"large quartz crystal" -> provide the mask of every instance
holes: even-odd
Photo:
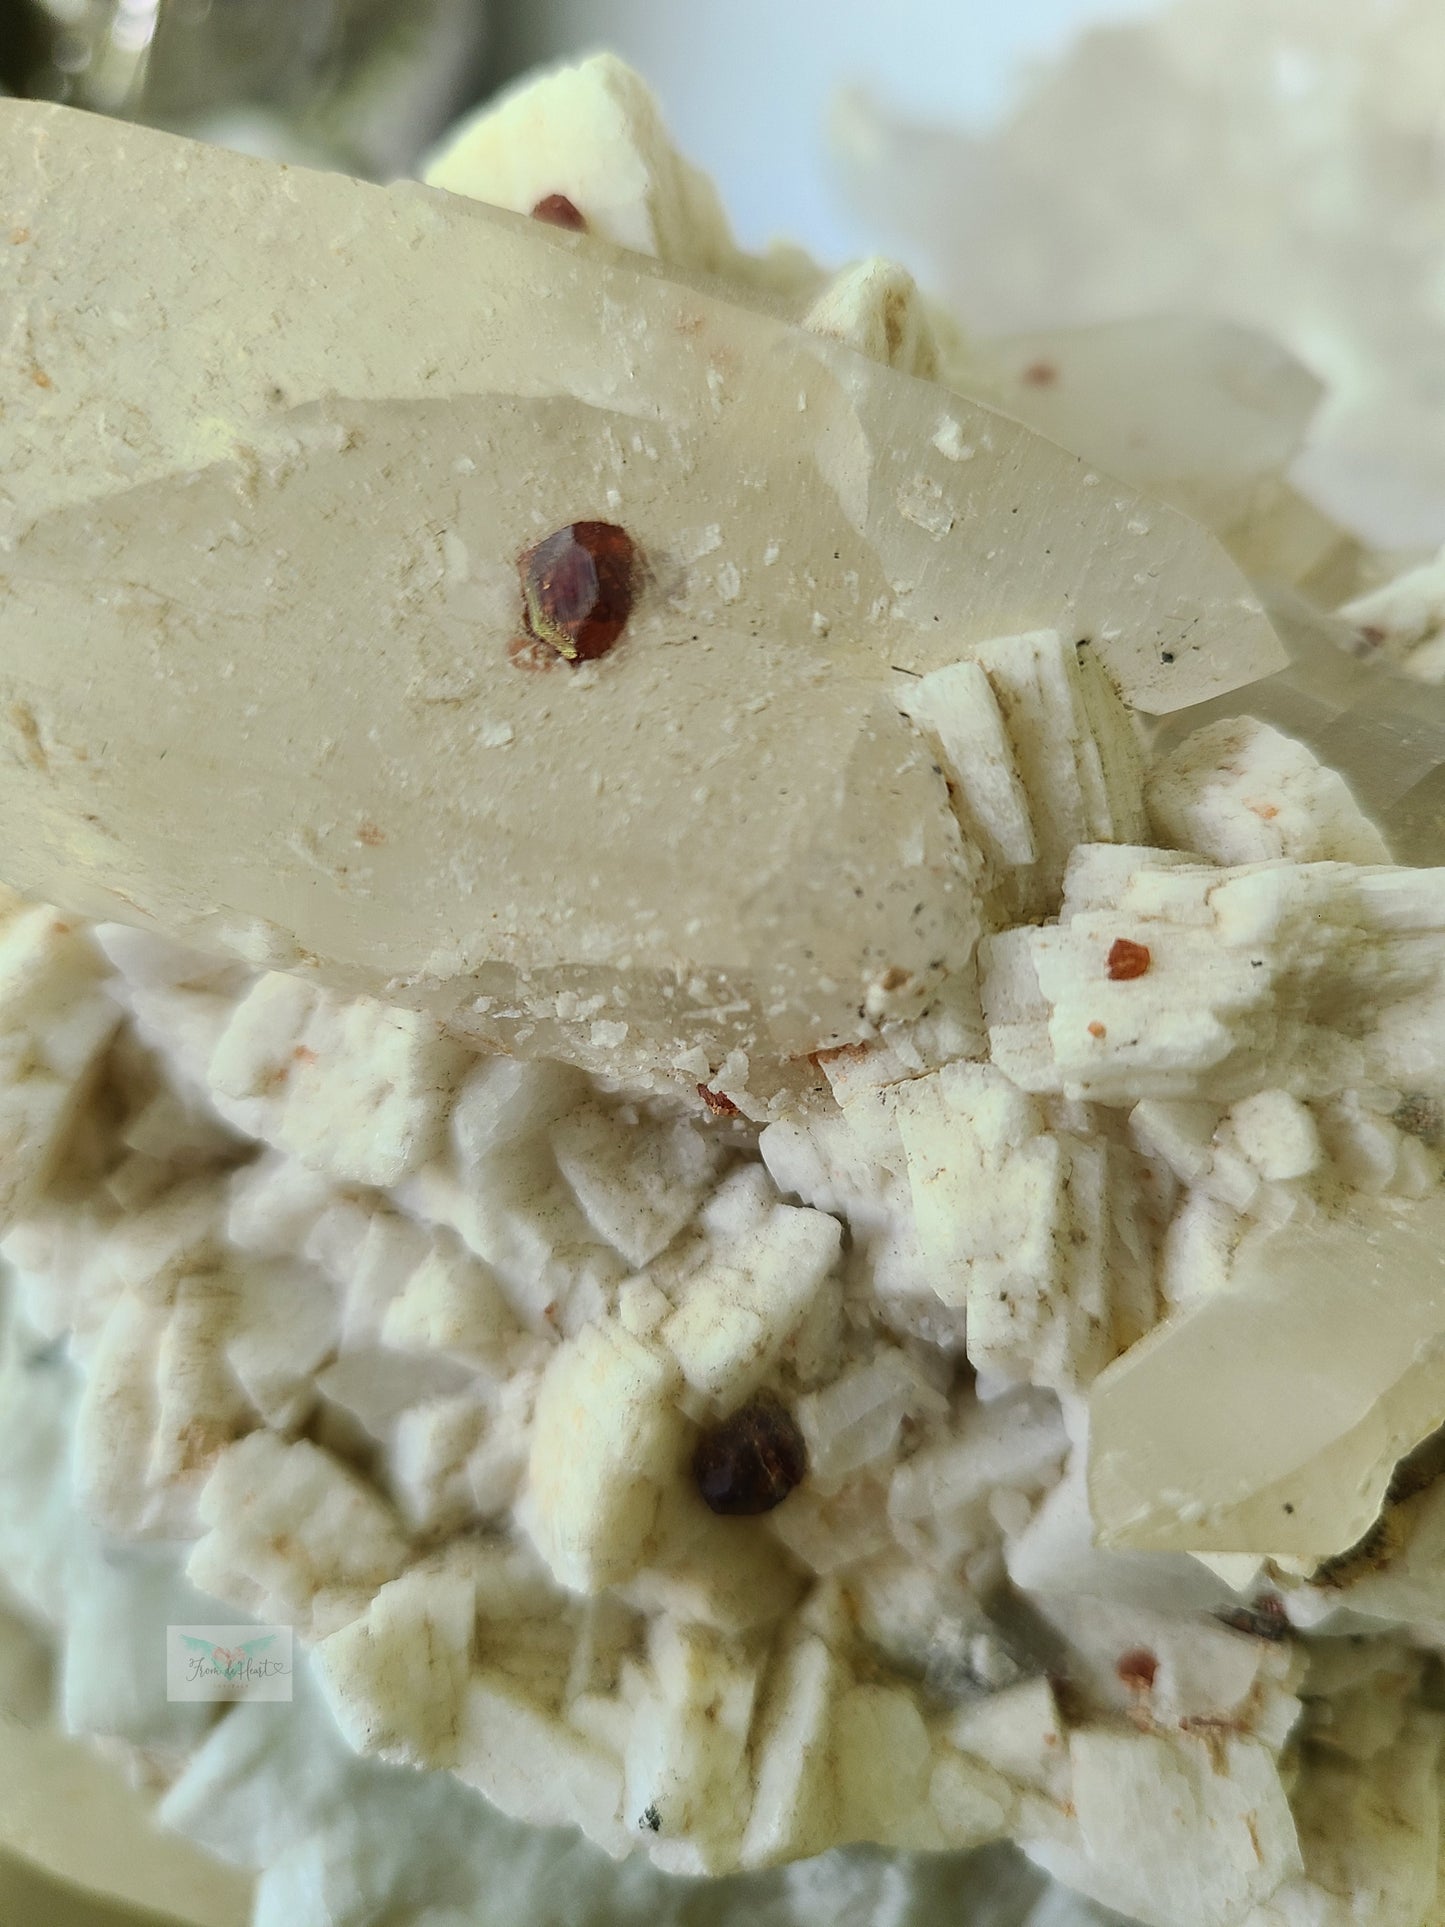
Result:
[[[1445,1421],[1445,1220],[1438,1191],[1421,1203],[1360,1201],[1343,1217],[1256,1233],[1238,1253],[1227,1290],[1156,1330],[1104,1373],[1092,1390],[1090,1497],[1096,1523],[1106,1545],[1290,1556],[1314,1563],[1344,1552],[1363,1536],[1378,1514],[1398,1460]]]
[[[891,690],[997,636],[1048,628],[1089,641],[1127,701],[1158,713],[1237,687],[1283,659],[1243,580],[1204,531],[990,409],[898,373],[819,333],[603,244],[444,194],[293,171],[47,107],[7,102],[0,119],[11,231],[4,268],[19,329],[5,364],[0,451],[5,497],[0,789],[7,878],[28,893],[87,914],[146,920],[188,939],[426,1009],[475,1042],[641,1071],[663,1061],[705,1081],[732,1052],[776,1061],[859,1036],[884,984],[904,1014],[968,959],[977,927],[965,850],[927,750],[897,714]],[[628,629],[601,664],[529,674],[507,654],[522,625],[518,552],[586,516],[624,526],[646,562]],[[112,178],[145,209],[155,241],[141,258],[97,183]]]

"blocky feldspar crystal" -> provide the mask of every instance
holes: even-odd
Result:
[[[12,233],[0,270],[24,339],[1,370],[0,476],[25,471],[25,488],[0,502],[3,871],[23,891],[82,913],[149,922],[192,942],[429,1010],[476,1043],[648,1076],[665,1063],[708,1081],[735,1051],[729,1094],[777,1090],[786,1059],[862,1035],[879,983],[909,973],[900,1015],[969,959],[978,923],[969,863],[931,756],[893,703],[892,688],[1005,636],[1046,629],[1083,638],[1129,702],[1157,713],[1242,685],[1283,658],[1244,581],[1208,534],[990,408],[914,378],[602,241],[411,184],[388,189],[259,161],[48,105],[0,102],[0,147]],[[649,561],[622,649],[565,677],[498,673],[519,633],[516,557],[587,504],[625,529]],[[104,183],[146,211],[155,244],[139,255]]]

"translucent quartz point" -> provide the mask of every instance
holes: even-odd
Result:
[[[1398,1460],[1445,1421],[1445,1208],[1438,1192],[1419,1202],[1385,1204],[1357,1198],[1347,1219],[1308,1219],[1250,1237],[1238,1255],[1227,1290],[1161,1326],[1103,1372],[1090,1392],[1090,1505],[1102,1542],[1138,1548],[1280,1555],[1319,1561],[1353,1546],[1377,1516]]]
[[[476,1043],[628,1072],[683,1060],[700,1079],[734,1050],[773,1061],[863,1034],[869,990],[885,976],[918,1002],[970,953],[977,925],[968,868],[940,773],[889,697],[902,672],[927,673],[992,638],[1046,629],[1088,639],[1126,700],[1155,714],[1206,698],[1278,667],[1282,652],[1241,577],[1210,535],[1175,510],[1140,498],[1014,421],[601,241],[410,184],[388,189],[257,160],[47,105],[4,101],[0,126],[10,239],[0,268],[15,329],[1,375],[0,800],[6,881],[80,914],[149,922],[182,939],[429,1010]],[[598,664],[541,663],[523,634],[517,555],[557,530],[589,518],[625,528],[643,571],[625,634]]]

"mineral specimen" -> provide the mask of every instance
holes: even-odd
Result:
[[[1431,1927],[1440,1911],[1442,1446],[1445,872],[1391,860],[1439,856],[1439,696],[1383,667],[1433,648],[1434,578],[1398,582],[1281,482],[1316,392],[1297,364],[1251,335],[1190,322],[970,343],[896,265],[869,260],[831,279],[794,254],[744,258],[633,77],[605,58],[514,97],[447,145],[437,176],[508,209],[289,174],[34,107],[0,111],[21,226],[6,257],[24,342],[0,429],[27,484],[7,501],[5,858],[19,881],[125,924],[0,899],[0,1223],[9,1302],[0,1347],[0,1567],[62,1641],[66,1716],[177,1774],[168,1819],[263,1868],[258,1918],[741,1919],[801,1927],[960,1905],[974,1878],[938,1855],[1008,1838],[1077,1893],[1153,1927]],[[299,1631],[298,1718],[260,1730],[232,1708],[206,1738],[112,1656],[206,1594]],[[140,268],[63,162],[123,153],[157,208],[227,213],[227,239]],[[1192,515],[1272,580],[1270,621]],[[625,1872],[498,1817],[577,1827]]]

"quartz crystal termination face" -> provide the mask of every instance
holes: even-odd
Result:
[[[428,1010],[474,1042],[643,1074],[661,1062],[705,1081],[733,1051],[752,1060],[729,1084],[766,1098],[787,1058],[868,1034],[870,996],[886,982],[905,1016],[968,960],[978,925],[969,861],[932,758],[896,712],[891,690],[995,637],[1048,627],[1089,640],[1127,701],[1160,712],[1239,686],[1283,659],[1244,582],[1208,535],[998,414],[594,239],[442,194],[295,171],[48,107],[6,102],[0,124],[15,243],[3,265],[26,345],[6,362],[0,460],[27,485],[0,510],[6,557],[0,780],[9,882],[81,913],[145,921],[187,940]],[[552,532],[589,519],[619,527],[649,563],[623,636],[601,662],[530,676],[507,653],[524,629],[515,558]],[[184,245],[136,252],[124,221],[84,183],[110,178]]]

